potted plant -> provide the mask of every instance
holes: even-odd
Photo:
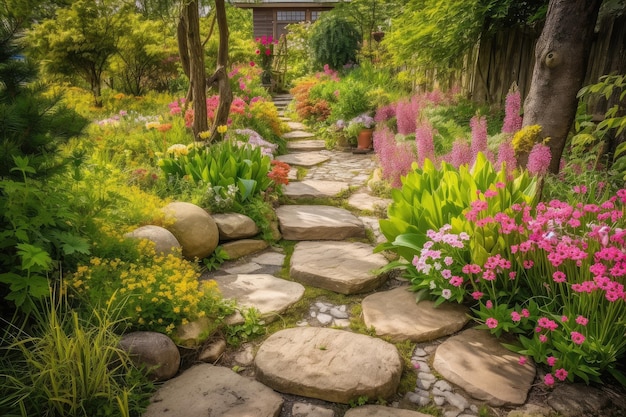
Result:
[[[350,120],[346,128],[346,132],[349,138],[357,143],[357,149],[363,150],[372,148],[372,139],[375,123],[374,119],[366,113],[364,113]]]

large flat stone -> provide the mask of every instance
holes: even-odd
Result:
[[[376,288],[388,277],[384,274],[377,274],[372,271],[385,266],[388,262],[383,255],[373,253],[373,247],[367,244],[358,242],[312,242],[307,241],[296,244],[291,260],[290,276],[307,285],[322,288],[343,294],[352,294],[370,291]]]
[[[301,152],[299,153],[294,153],[283,155],[278,156],[276,159],[291,165],[306,167],[311,167],[322,163],[327,161],[331,158],[318,152]]]
[[[335,197],[340,193],[349,189],[349,185],[346,182],[318,180],[305,180],[301,182],[291,182],[283,188],[283,194],[287,197],[296,199],[299,198],[320,198]]]
[[[187,370],[179,376],[166,382],[154,395],[143,417],[205,417],[209,416],[232,417],[252,416],[257,417],[279,417],[283,401],[281,396],[269,388],[254,380],[240,376],[228,368],[214,366],[209,364],[199,364]]]
[[[368,328],[373,326],[378,336],[390,337],[392,341],[397,342],[409,340],[415,342],[427,342],[459,331],[469,320],[467,308],[458,304],[444,303],[437,307],[434,306],[434,302],[426,300],[416,303],[415,294],[406,287],[400,287],[389,291],[381,292],[370,295],[363,299],[362,304],[364,322]]]
[[[294,121],[289,121],[286,123],[290,130],[305,130],[308,128],[303,123]]]
[[[213,278],[216,282],[224,298],[233,299],[237,301],[238,305],[248,307],[254,307],[258,309],[263,317],[270,320],[283,312],[302,298],[305,289],[302,285],[296,282],[289,281],[266,274],[241,274],[233,275],[217,276]]]
[[[255,361],[256,367],[256,379],[277,391],[344,404],[363,396],[370,398],[388,398],[395,393],[400,380],[402,369],[402,361],[394,345],[372,337],[340,330],[314,327],[284,329],[269,337],[258,350]]]
[[[345,413],[345,417],[431,417],[431,415],[410,410],[393,408],[379,405],[368,405],[354,408],[349,410]]]
[[[296,141],[291,141],[287,143],[287,147],[288,151],[298,152],[313,151],[320,151],[325,149],[325,142],[322,140],[298,140]]]
[[[297,139],[310,138],[314,136],[314,134],[313,133],[301,130],[294,130],[283,134],[283,138],[286,139]]]
[[[351,213],[344,209],[330,206],[316,205],[290,205],[286,206],[281,206],[275,210],[278,218],[280,230],[285,240],[343,240],[349,238],[361,238],[365,237],[365,229],[363,223]]]
[[[366,210],[370,211],[383,210],[387,208],[391,204],[392,200],[390,199],[384,199],[371,195],[367,193],[359,192],[351,195],[348,200],[349,205],[356,208],[360,210]]]
[[[434,368],[447,380],[459,386],[474,398],[485,401],[493,406],[518,405],[525,402],[536,372],[535,365],[529,361],[524,365],[519,365],[519,355],[512,352],[503,347],[500,342],[486,330],[468,329],[457,335],[449,338],[437,348],[433,363]]]

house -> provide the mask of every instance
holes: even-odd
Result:
[[[312,22],[316,21],[323,12],[331,9],[341,0],[292,0],[288,1],[282,0],[237,0],[233,3],[236,7],[252,9],[253,15],[253,31],[255,39],[262,36],[271,36],[275,39],[279,39],[280,36],[287,33],[285,27],[289,24],[307,21]]]

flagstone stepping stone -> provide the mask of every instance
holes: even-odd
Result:
[[[261,417],[277,417],[280,413],[283,402],[282,397],[271,389],[256,381],[239,375],[227,368],[215,366],[208,364],[199,364],[190,368],[177,377],[168,381],[162,385],[154,395],[143,417],[205,417],[209,416],[232,417],[250,416]]]
[[[346,404],[361,397],[376,398],[388,398],[396,392],[402,372],[402,360],[395,346],[379,339],[342,330],[314,327],[285,329],[273,334],[260,346],[255,359],[257,380],[280,392]]]
[[[254,307],[258,309],[262,317],[270,321],[286,310],[302,298],[305,289],[302,285],[296,282],[289,281],[266,274],[240,274],[236,275],[231,275],[217,276],[213,278],[217,284],[221,293],[224,298],[233,299],[237,301],[238,305],[248,307]]]
[[[296,199],[299,198],[331,198],[336,196],[340,193],[349,189],[349,185],[346,182],[318,180],[303,180],[305,181],[289,183],[287,186],[283,187],[283,194],[287,197]]]
[[[285,124],[292,130],[300,130],[302,131],[307,129],[307,126],[300,122],[290,121],[289,121]]]
[[[367,193],[360,192],[351,195],[348,200],[349,205],[356,208],[360,210],[365,210],[372,211],[385,209],[391,204],[392,200],[388,199],[384,199],[371,195]]]
[[[316,242],[306,241],[296,244],[291,260],[290,276],[300,282],[315,287],[329,290],[346,295],[371,291],[381,285],[388,278],[387,274],[378,274],[373,271],[384,267],[388,262],[383,255],[373,253],[373,247],[368,244],[359,242]]]
[[[294,153],[283,155],[278,156],[276,159],[291,165],[306,167],[311,167],[327,161],[331,158],[330,157],[317,152],[303,152],[299,153]]]
[[[365,297],[362,302],[363,317],[366,327],[374,327],[378,336],[389,337],[394,343],[408,340],[419,343],[433,340],[459,331],[469,320],[468,309],[461,305],[450,303],[444,303],[435,308],[433,301],[423,300],[416,304],[416,295],[404,286],[389,291],[379,292]]]
[[[242,257],[248,255],[259,252],[267,248],[268,244],[265,240],[255,239],[242,239],[228,242],[222,244],[222,248],[228,257],[228,259],[234,260]]]
[[[286,133],[282,136],[283,138],[288,140],[293,139],[302,139],[314,137],[313,133],[301,130],[295,130]]]
[[[279,223],[280,230],[285,240],[342,240],[350,238],[365,238],[365,228],[362,222],[358,218],[348,211],[344,209],[330,206],[318,205],[289,205],[277,207],[276,212]]]
[[[459,386],[474,398],[485,401],[492,406],[519,405],[525,402],[536,372],[535,366],[530,360],[524,365],[519,365],[519,356],[503,347],[500,341],[485,330],[470,329],[450,338],[438,346],[432,363],[436,371],[448,381]]]
[[[379,405],[368,405],[354,408],[349,410],[345,413],[345,417],[431,417],[431,415],[424,414],[419,412],[410,410],[393,408]]]
[[[302,152],[309,151],[320,151],[325,149],[325,142],[322,140],[299,140],[297,141],[292,141],[287,143],[287,147],[288,151]]]

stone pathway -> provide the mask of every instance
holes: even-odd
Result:
[[[550,417],[556,409],[563,416],[587,416],[607,405],[588,387],[567,395],[568,402],[561,401],[542,387],[534,364],[519,365],[517,356],[506,350],[488,332],[472,329],[466,308],[452,304],[436,307],[426,300],[418,304],[402,279],[376,272],[388,262],[383,255],[373,253],[374,244],[366,239],[368,229],[377,242],[383,241],[375,214],[383,212],[389,201],[372,196],[366,182],[377,165],[374,155],[323,150],[303,124],[286,120],[291,130],[287,135],[289,154],[280,157],[284,162],[307,169],[302,182],[291,181],[284,194],[296,203],[276,209],[282,239],[297,242],[287,266],[281,248],[268,248],[252,256],[225,263],[219,271],[206,278],[215,279],[224,296],[237,300],[241,305],[257,307],[268,322],[294,313],[290,308],[300,302],[308,288],[330,291],[334,301],[324,298],[308,299],[306,310],[299,309],[295,327],[281,329],[260,342],[245,344],[230,363],[221,353],[205,356],[222,367],[203,364],[193,366],[164,384],[156,394],[145,416],[345,417],[425,417],[433,413],[445,417]],[[333,198],[351,192],[347,202],[352,211],[334,206],[298,204],[298,199]],[[402,396],[397,395],[402,373],[414,373],[417,384]],[[395,343],[413,343],[410,367],[404,364]],[[275,101],[282,116],[290,96],[280,96]],[[350,330],[355,321],[368,330],[369,336]],[[279,278],[282,269],[289,271],[289,279]],[[577,412],[568,415],[568,407]]]

